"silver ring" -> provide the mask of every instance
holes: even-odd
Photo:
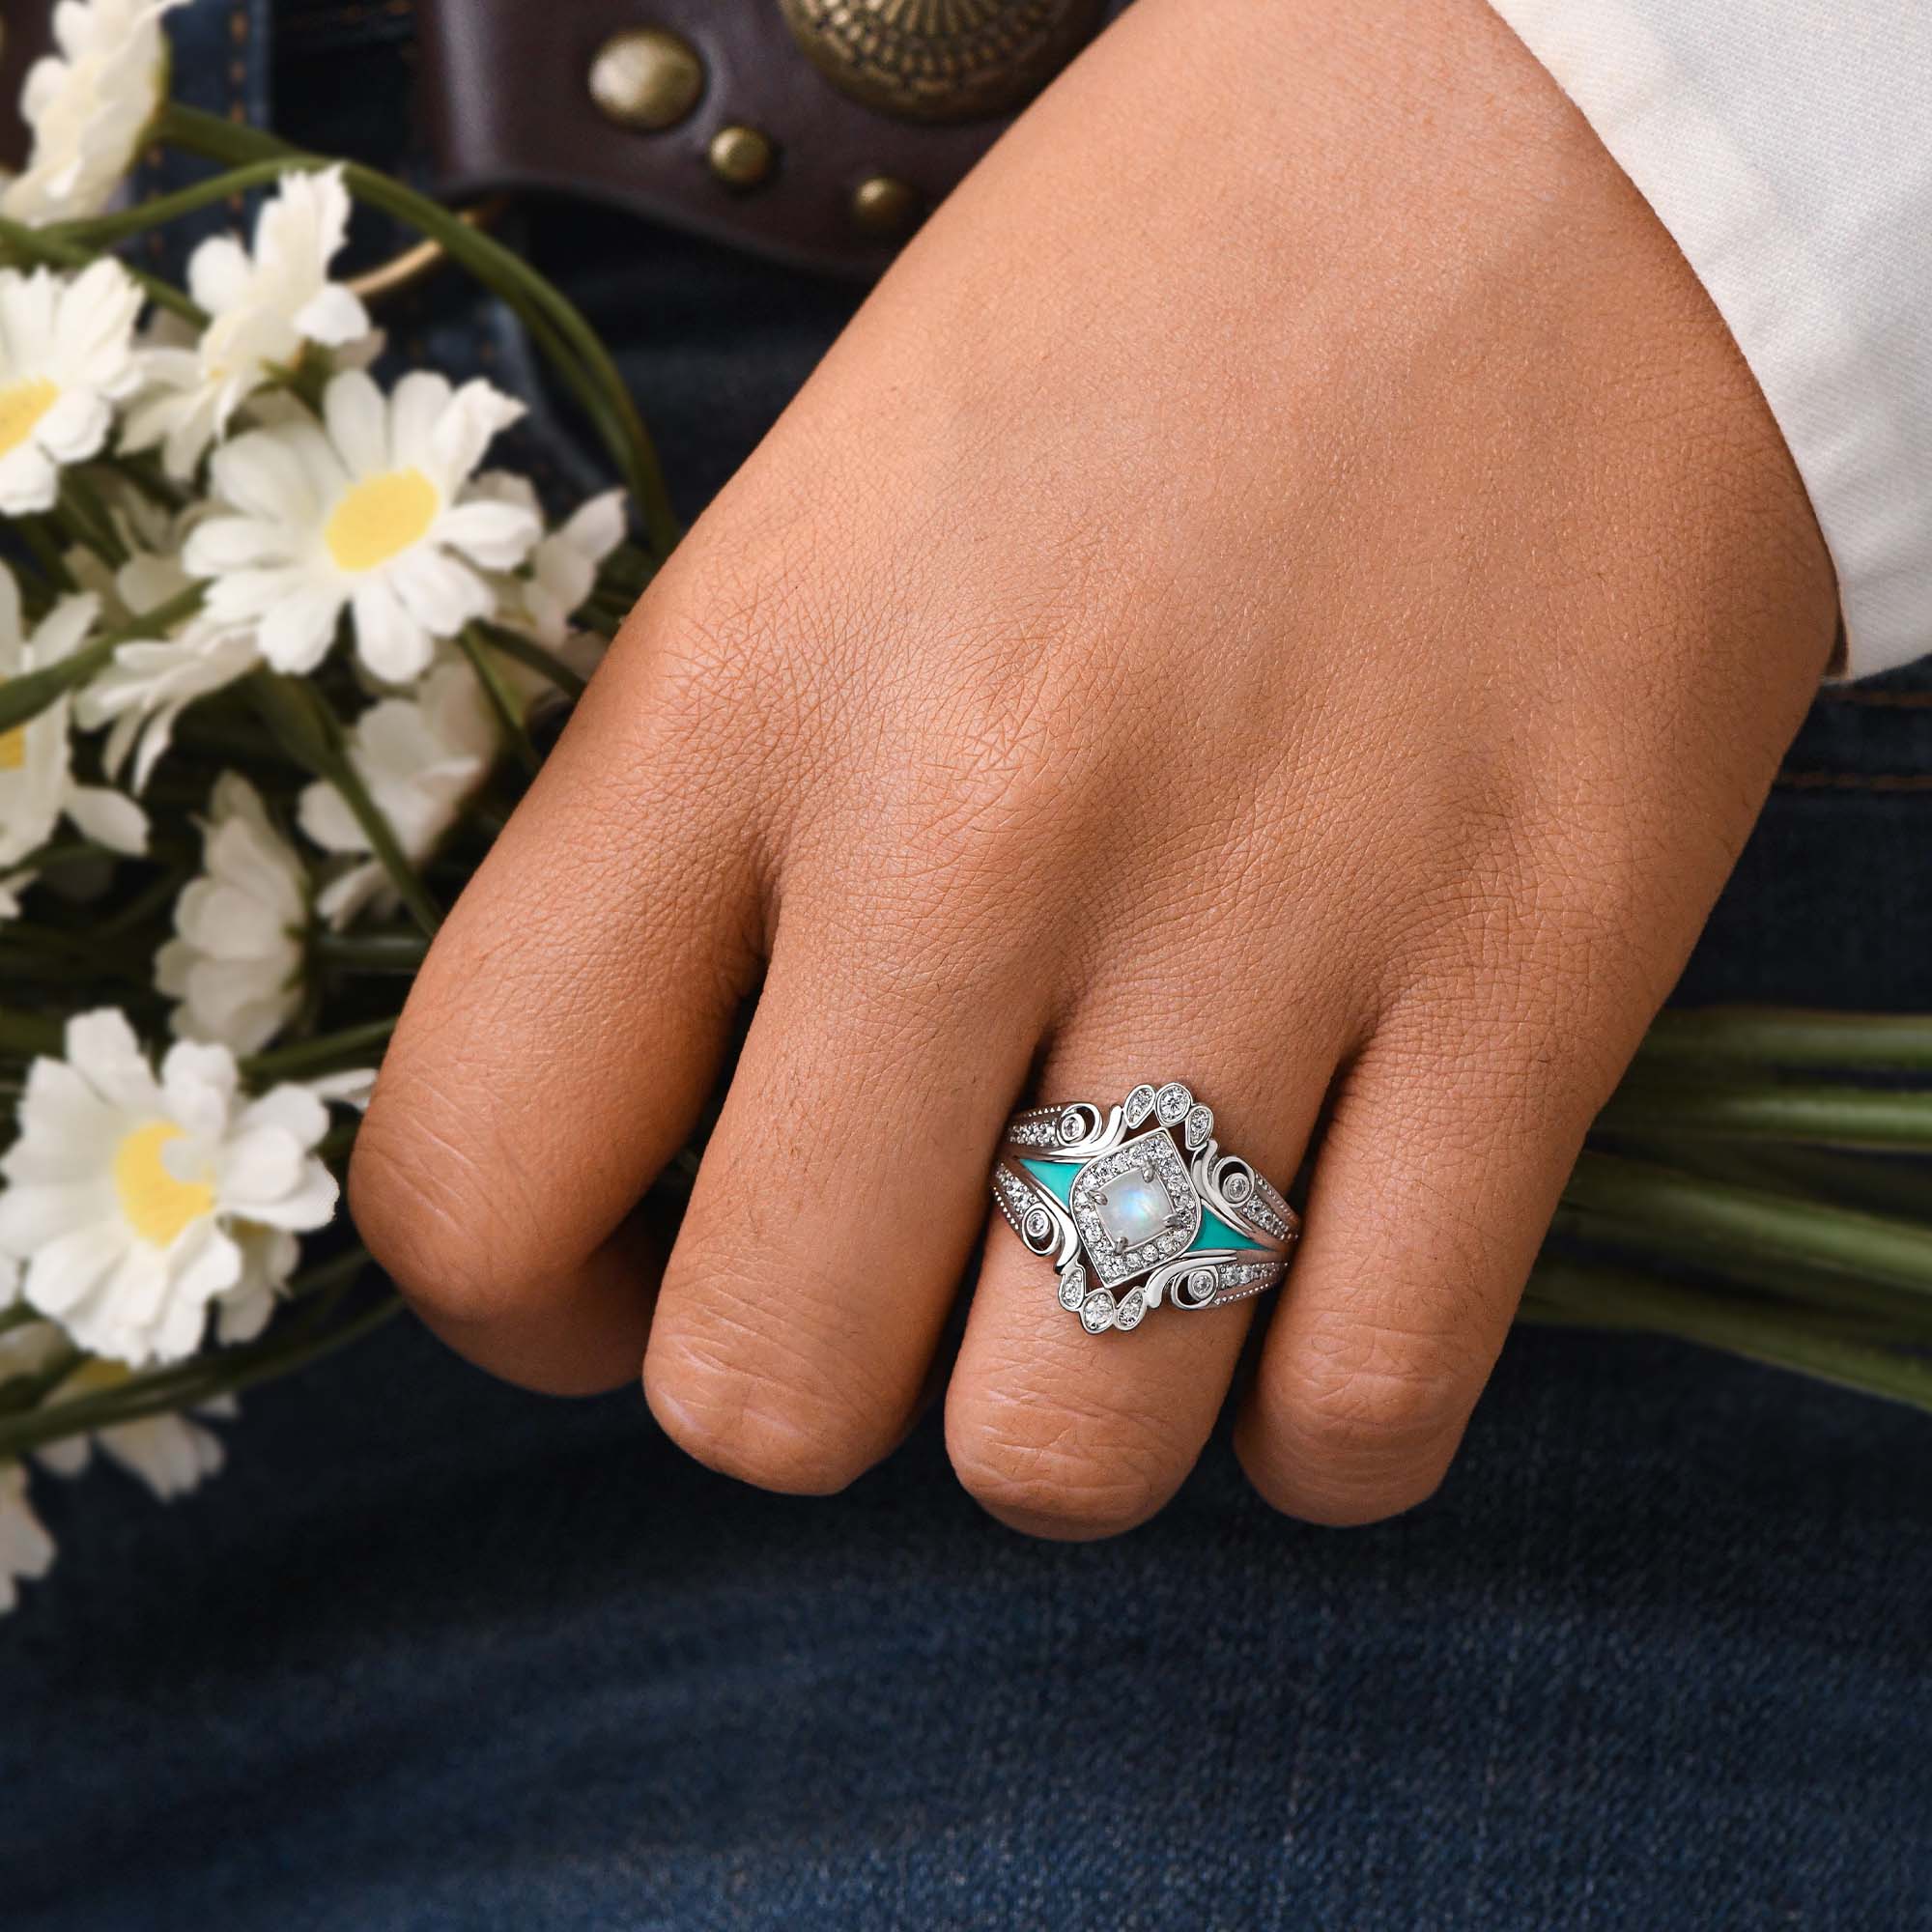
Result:
[[[1163,1301],[1193,1311],[1263,1293],[1280,1283],[1301,1222],[1277,1189],[1241,1157],[1222,1152],[1213,1136],[1213,1114],[1180,1082],[1136,1086],[1122,1104],[1106,1111],[1086,1102],[1030,1108],[1011,1118],[992,1178],[993,1196],[1005,1217],[1031,1252],[1053,1261],[1060,1301],[1091,1334],[1132,1329]]]

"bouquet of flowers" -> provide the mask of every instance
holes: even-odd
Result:
[[[430,935],[538,764],[547,715],[568,703],[677,534],[647,434],[605,350],[570,302],[509,249],[400,183],[167,101],[164,0],[68,0],[22,101],[36,146],[24,173],[0,181],[0,1609],[53,1557],[29,1483],[82,1468],[96,1444],[166,1499],[217,1469],[237,1393],[365,1335],[398,1307],[337,1215],[341,1174],[381,1051]],[[1918,1159],[1932,1145],[1932,1019],[1708,1011],[1665,1015],[1582,1159],[1523,1308],[1529,1320],[1669,1332],[1932,1407],[1932,1241]],[[487,384],[395,366],[339,261],[356,202],[384,212],[510,307],[606,448],[618,487],[554,521],[526,478],[486,466],[522,404]],[[126,243],[251,195],[252,233],[202,242],[180,287],[131,265]],[[129,204],[122,184],[147,142],[204,157],[208,173],[190,188]]]

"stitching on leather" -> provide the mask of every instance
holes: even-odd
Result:
[[[1864,791],[1876,793],[1932,793],[1932,773],[1870,774],[1827,770],[1781,771],[1775,782],[1776,788],[1799,790]]]

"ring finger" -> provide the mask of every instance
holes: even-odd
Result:
[[[1166,1298],[1128,1333],[1093,1333],[1059,1300],[1053,1261],[1032,1253],[997,1212],[947,1403],[947,1443],[959,1480],[992,1515],[1030,1534],[1081,1540],[1119,1533],[1150,1518],[1171,1497],[1193,1466],[1220,1410],[1257,1303],[1249,1298],[1194,1311]],[[1341,1022],[1310,1008],[1254,1011],[1239,1002],[1221,1004],[1212,1026],[1193,1036],[1147,1024],[1154,1000],[1143,985],[1123,984],[1087,1005],[1056,1039],[1038,1088],[1045,1102],[1090,1101],[1104,1115],[1137,1084],[1180,1080],[1215,1111],[1214,1138],[1279,1186],[1291,1178],[1311,1133],[1332,1069],[1345,1046]]]

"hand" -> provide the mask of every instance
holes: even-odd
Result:
[[[1236,1445],[1254,1483],[1281,1509],[1334,1522],[1401,1510],[1439,1481],[1482,1386],[1579,1142],[1680,969],[1823,668],[1834,626],[1832,574],[1798,479],[1729,336],[1664,233],[1549,80],[1478,0],[1143,0],[1051,89],[929,225],[648,593],[522,809],[447,923],[414,990],[356,1151],[351,1196],[365,1237],[438,1332],[499,1375],[555,1390],[608,1386],[637,1372],[670,1435],[709,1464],[781,1491],[834,1490],[889,1451],[917,1410],[951,1303],[987,1222],[986,1172],[1006,1115],[1028,1096],[1118,1098],[1138,1080],[1182,1077],[1214,1105],[1225,1140],[1284,1181],[1321,1132],[1303,1239],[1241,1407]],[[959,1479],[1002,1520],[1048,1535],[1119,1531],[1159,1508],[1202,1448],[1258,1305],[1152,1316],[1134,1336],[1091,1338],[1056,1303],[1052,1274],[995,1218],[946,1403]],[[760,984],[756,1013],[663,1280],[633,1204],[694,1127],[744,999]]]

